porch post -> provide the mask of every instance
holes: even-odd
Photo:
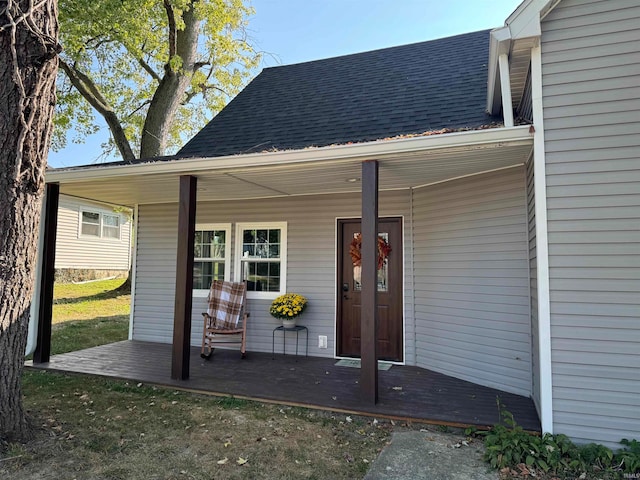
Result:
[[[171,379],[185,380],[189,378],[189,371],[192,301],[194,246],[197,178],[193,176],[183,175],[180,179],[178,223],[178,232],[174,318]]]
[[[44,223],[44,241],[41,256],[41,270],[39,292],[39,302],[36,346],[33,356],[33,363],[45,363],[50,361],[53,295],[55,271],[55,257],[57,222],[59,198],[59,183],[47,183],[45,187],[45,203],[41,218]]]
[[[361,359],[360,382],[362,392],[364,399],[374,404],[378,401],[377,337],[378,320],[377,315],[377,248],[378,226],[378,161],[372,160],[362,162],[362,220],[361,224],[362,240],[361,257],[362,261],[361,280],[362,285],[361,296]]]

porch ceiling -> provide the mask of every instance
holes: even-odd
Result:
[[[81,170],[53,171],[48,173],[47,181],[59,181],[61,193],[115,204],[128,205],[176,202],[178,198],[179,175],[198,176],[198,201],[212,201],[336,193],[360,192],[361,161],[369,159],[378,159],[380,171],[380,190],[411,188],[525,163],[532,151],[532,138],[527,128],[518,127],[517,136],[511,128],[507,139],[495,134],[497,129],[485,131],[495,140],[447,146],[441,135],[420,139],[428,148],[402,149],[378,152],[372,147],[370,153],[350,156],[346,154],[335,155],[335,147],[327,147],[327,155],[323,158],[323,149],[311,149],[314,159],[290,162],[277,162],[273,154],[265,154],[249,165],[230,166],[224,161],[219,162],[219,168],[212,158],[207,168],[190,160],[181,160],[170,165],[159,162],[153,166],[160,170],[172,170],[154,174],[150,165],[130,165],[113,169],[103,167]],[[354,153],[363,152],[362,148],[346,149],[343,145],[342,150]],[[428,138],[434,138],[436,147],[429,148]],[[166,168],[180,166],[183,161],[186,168]],[[482,136],[475,133],[474,139]]]

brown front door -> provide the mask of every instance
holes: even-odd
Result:
[[[403,279],[402,218],[380,218],[378,224],[379,235],[390,245],[391,250],[383,266],[378,272],[378,340],[377,347],[379,359],[395,361],[402,361],[403,347],[402,343],[403,323]],[[339,356],[360,357],[360,323],[361,299],[359,276],[359,267],[354,267],[350,253],[350,247],[354,238],[361,230],[361,219],[338,220],[338,274],[337,343]]]

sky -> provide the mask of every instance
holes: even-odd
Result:
[[[262,68],[308,61],[424,41],[485,29],[500,27],[522,0],[253,0],[252,4],[257,13],[249,21],[248,32],[255,47],[265,53]],[[64,150],[49,153],[49,165],[56,168],[95,163],[101,155],[101,144],[108,139],[108,130],[104,123],[99,132],[87,138],[84,144],[69,143]],[[119,160],[115,156],[105,161]]]

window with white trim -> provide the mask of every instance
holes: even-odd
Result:
[[[120,219],[119,215],[114,215],[102,214],[102,237],[116,239],[120,239]]]
[[[229,267],[231,226],[230,224],[198,224],[195,229],[194,250],[193,285],[194,290],[199,291],[197,296],[206,296],[213,280],[229,280],[230,276],[230,265]]]
[[[237,224],[236,229],[236,267],[235,272],[236,281],[246,281],[249,298],[273,298],[286,292],[286,246],[287,226],[286,222],[273,223]]]
[[[121,219],[119,214],[110,214],[102,212],[83,210],[80,213],[81,222],[80,227],[80,235],[84,236],[100,238],[107,238],[116,240],[120,240],[121,236]]]

